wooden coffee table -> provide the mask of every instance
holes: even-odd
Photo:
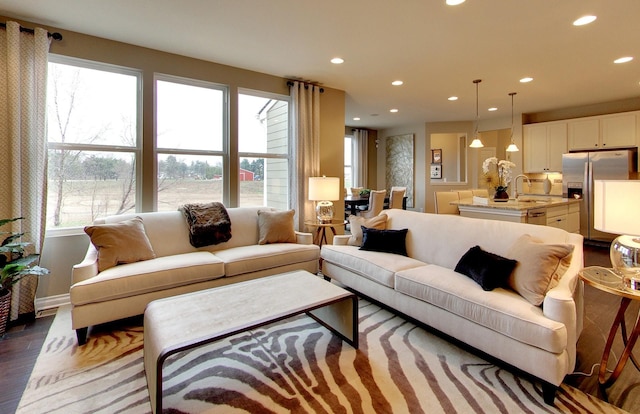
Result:
[[[144,316],[144,363],[151,404],[153,412],[162,412],[163,363],[170,355],[200,346],[246,331],[303,313],[307,314],[332,331],[354,347],[358,349],[358,304],[356,295],[306,271],[295,271],[206,290],[153,301],[147,306]]]

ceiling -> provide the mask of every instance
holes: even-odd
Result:
[[[425,122],[475,120],[476,104],[474,79],[483,79],[479,86],[479,112],[481,120],[497,117],[511,117],[511,92],[515,92],[515,113],[537,112],[636,97],[640,95],[640,0],[468,0],[457,7],[446,6],[444,0],[324,0],[320,1],[268,0],[55,0],[1,0],[0,14],[40,24],[87,34],[288,78],[297,78],[346,91],[346,125],[381,129]],[[574,27],[571,22],[585,14],[597,15],[597,20],[588,26]],[[634,56],[633,62],[615,65],[613,60],[623,56]],[[346,61],[340,65],[329,63],[337,55]],[[524,85],[518,81],[525,76],[534,77],[533,81]],[[398,79],[405,81],[402,86],[392,86],[391,82]],[[446,100],[453,95],[460,97],[456,102]],[[499,108],[494,113],[486,110],[491,106]]]

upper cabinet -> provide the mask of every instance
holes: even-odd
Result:
[[[596,150],[612,148],[633,147],[637,146],[637,124],[638,112],[624,113],[576,119],[568,121],[568,142],[569,150]]]
[[[523,125],[524,161],[524,171],[530,173],[535,173],[558,172],[562,171],[562,154],[567,153],[567,122],[563,121]]]

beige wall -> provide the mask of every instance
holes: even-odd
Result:
[[[143,167],[142,182],[143,196],[142,211],[149,211],[153,209],[155,194],[153,184],[156,176],[153,149],[153,77],[155,72],[223,84],[229,86],[229,126],[231,138],[237,136],[237,97],[238,87],[285,95],[289,95],[289,89],[284,78],[191,58],[86,35],[53,27],[34,24],[5,16],[0,16],[1,21],[14,20],[28,27],[38,26],[63,34],[63,41],[52,41],[50,53],[101,62],[141,70],[143,77],[143,120]],[[51,270],[51,275],[42,279],[37,293],[38,298],[48,298],[67,295],[70,284],[72,265],[82,260],[89,240],[83,233],[55,237],[48,237],[43,248],[42,263]],[[344,144],[345,91],[325,87],[320,99],[321,115],[321,131],[320,172],[329,176],[343,177],[343,162],[334,162],[344,158]],[[238,187],[238,161],[236,140],[232,139],[227,175],[229,188]],[[229,207],[238,205],[237,192],[231,192],[231,199],[226,203]]]

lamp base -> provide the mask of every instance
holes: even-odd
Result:
[[[640,293],[640,238],[634,238],[633,236],[621,235],[614,240],[611,244],[610,251],[610,258],[614,271],[622,277],[624,288],[634,292]]]
[[[319,201],[316,206],[316,210],[317,218],[320,223],[331,223],[333,219],[334,215],[333,203],[330,201]]]

